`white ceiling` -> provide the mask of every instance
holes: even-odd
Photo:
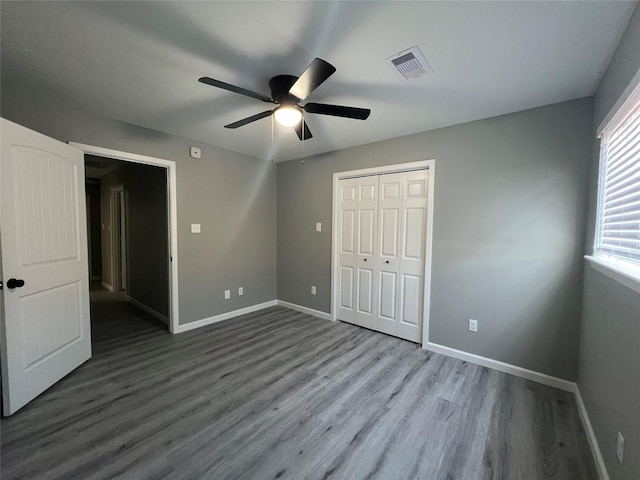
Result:
[[[1,2],[1,37],[2,87],[21,89],[31,95],[53,97],[82,110],[265,159],[287,160],[592,95],[637,4],[633,2],[152,2]],[[269,118],[232,131],[222,126],[266,109],[263,102],[198,83],[198,77],[208,76],[269,95],[268,80],[276,74],[300,74],[315,56],[331,62],[338,70],[306,100],[371,108],[371,116],[365,121],[315,115],[306,116],[314,138],[301,143],[293,131],[276,126],[273,145]],[[401,81],[385,63],[384,59],[415,44],[421,48],[436,73],[406,82]]]

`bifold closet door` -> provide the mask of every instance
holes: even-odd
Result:
[[[428,172],[424,170],[411,172],[371,176],[340,180],[339,185],[339,229],[338,319],[417,342],[421,342],[424,280],[425,228],[426,223]]]

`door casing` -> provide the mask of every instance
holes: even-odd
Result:
[[[86,154],[105,157],[129,162],[163,167],[167,169],[167,202],[169,255],[168,263],[169,271],[169,329],[170,333],[177,333],[179,329],[179,306],[178,283],[178,254],[177,205],[176,162],[168,160],[121,151],[90,145],[73,142],[68,143],[81,150]]]

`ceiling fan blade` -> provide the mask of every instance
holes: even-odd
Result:
[[[361,108],[317,103],[308,103],[303,107],[306,112],[311,113],[335,116],[362,120],[366,120],[369,116],[372,110]]]
[[[201,83],[216,87],[223,89],[246,96],[254,98],[262,101],[272,103],[276,103],[271,97],[236,86],[211,78],[207,77],[202,77],[197,80]]]
[[[313,91],[333,74],[337,70],[334,66],[319,58],[315,58],[290,89],[289,93],[301,100],[305,99]]]
[[[270,111],[265,111],[249,117],[243,119],[227,125],[225,125],[225,128],[234,129],[248,124],[266,117],[271,116],[274,110],[268,110]]]
[[[306,122],[302,121],[295,125],[294,128],[296,133],[298,137],[301,141],[306,140],[307,140],[313,137],[308,127]],[[304,137],[303,134],[303,126],[304,128]]]

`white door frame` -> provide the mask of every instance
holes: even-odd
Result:
[[[176,161],[168,160],[95,146],[73,142],[68,143],[87,154],[105,157],[128,162],[150,165],[162,167],[167,169],[167,209],[169,230],[168,234],[169,252],[169,301],[170,305],[169,312],[169,331],[176,334],[179,330],[178,275],[178,253],[177,206],[176,167]]]
[[[333,184],[332,233],[332,253],[331,276],[332,281],[331,294],[331,320],[336,321],[337,317],[339,254],[338,256],[339,233],[339,180],[350,178],[427,169],[429,173],[429,179],[427,203],[427,220],[425,226],[425,262],[423,304],[422,348],[426,348],[429,341],[430,286],[431,284],[432,243],[434,200],[435,170],[435,159],[427,160],[341,172],[333,173]]]
[[[110,194],[109,205],[110,209],[111,241],[110,249],[111,267],[111,284],[115,292],[122,290],[126,293],[128,284],[127,267],[127,244],[128,240],[126,212],[126,198],[124,184],[118,184],[110,188]]]

